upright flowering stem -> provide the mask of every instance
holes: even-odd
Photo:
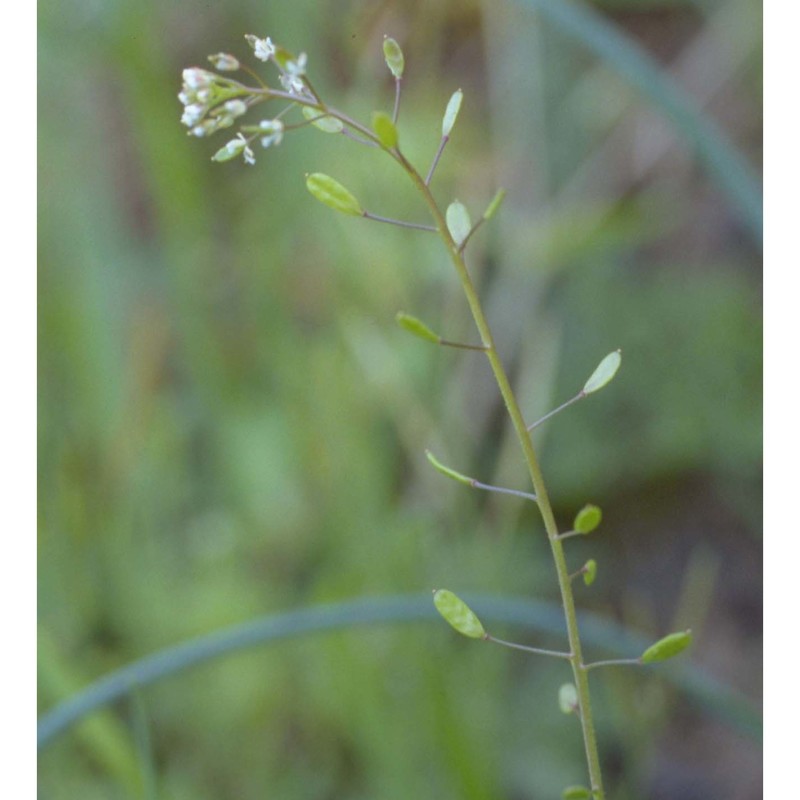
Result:
[[[595,800],[605,800],[589,695],[588,666],[584,664],[571,582],[562,543],[531,437],[495,345],[494,339],[464,258],[465,244],[481,222],[471,228],[465,208],[460,217],[464,234],[457,241],[431,191],[429,183],[460,108],[462,95],[459,89],[451,98],[444,118],[440,146],[427,177],[423,178],[400,150],[393,122],[378,115],[379,126],[374,131],[322,102],[306,76],[306,57],[303,53],[296,59],[272,44],[271,40],[247,35],[256,57],[263,61],[277,61],[284,92],[266,86],[249,87],[198,68],[189,68],[183,72],[184,85],[179,97],[184,106],[183,122],[194,136],[205,136],[230,125],[250,107],[240,98],[247,96],[250,106],[271,99],[281,99],[298,106],[324,111],[322,117],[342,123],[330,131],[343,133],[373,147],[380,147],[401,166],[419,191],[432,216],[435,227],[392,220],[364,211],[356,199],[342,186],[327,176],[317,173],[306,177],[309,191],[328,205],[344,213],[438,232],[457,273],[481,339],[480,349],[485,352],[520,444],[534,490],[534,495],[510,491],[537,501],[550,544],[564,608],[570,651],[566,654],[555,654],[569,660],[572,666],[592,793]],[[249,144],[258,138],[264,148],[279,144],[286,128],[280,119],[261,120],[258,126],[246,126],[213,157],[217,161],[227,161],[241,155],[248,164],[255,160]],[[678,652],[688,644],[689,633],[670,636],[643,654],[642,661],[657,660]],[[386,39],[384,46],[387,62],[395,77],[399,88],[403,67],[402,53],[394,40]],[[581,396],[595,390],[608,381],[618,365],[598,376],[596,372],[584,388]],[[232,56],[218,54],[211,59],[219,68],[232,69],[239,64]],[[497,207],[494,200],[483,219],[488,219]],[[473,481],[477,488],[499,490]]]
[[[474,320],[481,337],[487,357],[522,449],[549,541],[558,579],[566,621],[572,668],[578,696],[579,712],[592,791],[596,800],[605,800],[598,750],[592,715],[587,669],[584,665],[572,587],[563,548],[549,498],[530,434],[494,343],[494,339],[475,287],[464,260],[463,251],[451,236],[444,216],[425,180],[399,151],[388,151],[400,164],[411,179],[427,204],[459,278]]]

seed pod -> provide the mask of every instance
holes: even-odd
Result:
[[[319,201],[333,209],[353,216],[362,216],[364,212],[356,198],[343,186],[328,175],[320,173],[314,173],[306,176],[306,184],[309,191]]]
[[[488,221],[493,217],[503,201],[506,194],[506,190],[502,188],[499,188],[483,215],[484,219]]]
[[[679,654],[691,644],[692,638],[691,629],[686,631],[673,633],[666,636],[652,645],[644,652],[640,658],[642,663],[653,663],[671,658]]]
[[[449,101],[443,118],[442,129],[442,137],[449,137],[458,115],[463,98],[463,92],[459,88],[451,97]]]
[[[558,695],[558,701],[560,710],[565,714],[570,714],[575,713],[579,704],[577,690],[573,683],[565,683],[560,687]]]
[[[398,312],[395,317],[396,321],[401,327],[420,338],[433,343],[439,344],[442,339],[420,320],[403,312]]]
[[[486,638],[486,632],[478,618],[466,604],[452,592],[440,589],[434,591],[434,603],[441,616],[458,632],[468,637],[481,639]]]
[[[472,228],[469,212],[463,204],[456,200],[448,206],[446,213],[446,220],[448,229],[455,242],[459,246],[464,242]]]
[[[602,517],[602,512],[600,508],[591,504],[586,504],[578,513],[575,518],[573,525],[573,530],[581,534],[588,534],[597,528],[601,521]]]
[[[309,106],[302,106],[302,115],[313,124],[312,125],[322,131],[328,133],[340,133],[344,127],[342,122],[338,118],[331,116],[325,116],[325,112],[320,109],[313,108]]]
[[[380,141],[383,146],[389,149],[395,148],[398,143],[398,135],[397,130],[390,116],[384,112],[379,111],[372,114],[372,126]]]
[[[473,485],[473,480],[466,476],[444,465],[434,456],[430,450],[426,450],[426,457],[435,469],[446,476],[458,482],[471,486]]]
[[[590,586],[595,580],[597,572],[597,564],[594,559],[590,559],[585,564],[582,570],[583,576],[583,580],[586,586]]]
[[[592,796],[592,792],[587,788],[583,786],[576,785],[565,788],[562,793],[562,800],[591,800]]]
[[[385,36],[383,43],[383,50],[386,63],[395,78],[401,79],[404,71],[404,55],[398,43],[391,37]]]
[[[607,355],[600,363],[587,381],[582,390],[585,395],[596,391],[602,388],[612,380],[616,373],[621,363],[621,351],[617,350]]]

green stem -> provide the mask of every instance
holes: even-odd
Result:
[[[571,655],[570,659],[579,701],[581,723],[588,768],[593,793],[596,800],[604,800],[601,771],[591,709],[588,674],[583,662],[580,638],[573,594],[562,543],[529,431],[495,346],[493,336],[465,261],[462,250],[449,233],[444,215],[433,196],[428,184],[448,137],[444,137],[427,177],[423,179],[398,148],[390,149],[383,146],[372,131],[333,108],[327,108],[328,113],[356,130],[368,140],[377,144],[399,163],[411,179],[427,204],[459,278],[474,320],[486,350],[487,356],[523,452],[550,544],[558,579],[566,623]],[[315,105],[315,103],[275,90],[269,90],[265,97],[278,97],[296,102],[301,105]]]
[[[592,715],[587,671],[584,667],[574,599],[562,543],[542,474],[529,432],[495,345],[493,336],[461,250],[450,234],[443,214],[426,182],[400,152],[387,150],[400,164],[414,183],[427,204],[459,278],[474,320],[486,349],[486,354],[523,452],[550,544],[557,574],[565,617],[571,655],[569,659],[571,663],[580,706],[580,718],[592,791],[596,800],[605,800],[598,750]]]

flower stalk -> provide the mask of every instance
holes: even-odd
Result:
[[[249,165],[256,161],[250,145],[259,139],[263,148],[279,145],[285,133],[310,125],[328,134],[341,134],[363,145],[381,149],[398,164],[417,191],[431,218],[432,224],[399,220],[366,211],[348,189],[327,174],[313,173],[306,176],[306,186],[316,199],[342,214],[438,234],[457,275],[480,337],[480,346],[445,340],[415,317],[399,312],[397,322],[419,338],[440,345],[483,352],[489,363],[524,458],[533,493],[484,484],[441,464],[429,451],[428,459],[439,472],[473,488],[524,498],[537,503],[550,546],[564,612],[569,648],[567,652],[545,650],[498,639],[487,633],[473,612],[449,590],[434,591],[434,602],[444,618],[461,634],[536,654],[553,656],[570,661],[574,683],[562,686],[561,709],[576,714],[580,722],[591,789],[575,786],[565,790],[564,797],[604,799],[605,795],[592,712],[588,670],[606,665],[647,664],[673,657],[691,644],[691,630],[670,634],[654,644],[637,658],[584,663],[572,584],[573,579],[581,575],[587,587],[594,581],[598,565],[591,558],[577,572],[569,572],[563,541],[595,530],[603,515],[597,506],[587,505],[577,514],[572,528],[560,534],[532,439],[532,431],[561,411],[605,386],[615,376],[621,361],[620,351],[611,352],[602,360],[578,394],[532,424],[527,424],[497,349],[490,326],[465,259],[467,243],[482,224],[492,218],[503,200],[504,190],[498,191],[480,219],[472,225],[466,206],[456,200],[443,210],[429,187],[450,137],[464,98],[460,88],[451,96],[445,112],[438,147],[425,178],[408,160],[401,150],[397,124],[405,60],[397,42],[386,36],[383,47],[385,60],[396,81],[392,113],[374,111],[370,128],[324,102],[306,74],[307,58],[305,52],[296,57],[270,40],[250,35],[246,37],[256,59],[276,66],[281,89],[274,89],[232,56],[221,52],[209,58],[218,70],[234,72],[240,69],[255,77],[258,85],[253,87],[197,67],[184,70],[182,90],[179,97],[184,106],[182,121],[192,136],[205,137],[229,126],[259,103],[274,99],[289,103],[275,118],[263,120],[257,125],[242,126],[238,134],[214,155],[213,160],[228,161],[241,155]],[[294,108],[299,108],[304,120],[298,124],[284,123],[282,117]]]

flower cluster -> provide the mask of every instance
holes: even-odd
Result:
[[[190,128],[189,134],[199,137],[209,136],[218,130],[232,126],[237,118],[246,113],[249,104],[241,98],[248,94],[247,90],[236,83],[197,66],[183,70],[183,85],[178,97],[184,106],[181,122]]]
[[[183,86],[178,96],[184,107],[181,122],[189,128],[189,134],[198,137],[206,137],[221,129],[230,127],[254,105],[267,99],[274,94],[268,87],[249,87],[235,80],[198,67],[183,70]],[[309,101],[318,101],[306,79],[307,55],[303,53],[296,57],[284,49],[275,45],[269,37],[261,38],[248,34],[245,38],[259,61],[266,62],[272,61],[279,70],[279,81],[287,94]],[[215,161],[227,161],[241,155],[247,164],[253,164],[255,160],[250,144],[258,138],[263,148],[280,145],[285,129],[280,113],[276,119],[264,119],[258,125],[242,126],[239,133],[211,158]],[[224,72],[233,72],[242,68],[237,58],[227,53],[218,53],[208,57],[215,69]]]

